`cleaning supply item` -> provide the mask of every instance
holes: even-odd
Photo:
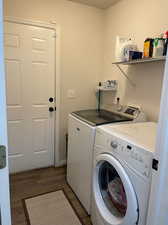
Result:
[[[151,38],[147,38],[144,42],[144,48],[143,57],[146,58],[152,57],[153,53],[153,39]]]
[[[129,61],[129,51],[138,51],[137,45],[129,38],[130,39],[126,38],[117,36],[116,47],[116,53],[115,51],[116,60],[117,62],[124,61]]]
[[[129,57],[130,53],[129,55],[130,51],[138,51],[137,45],[130,39],[123,47],[123,61],[129,61]]]
[[[133,60],[142,59],[142,57],[143,53],[139,51],[129,51],[129,60]]]
[[[117,97],[117,102],[116,107],[117,105],[117,110],[119,113],[122,109],[122,107],[120,103],[120,99],[121,98]]]
[[[128,42],[129,38],[125,37],[117,36],[116,39],[115,54],[115,58],[116,62],[118,62],[122,61],[123,58],[122,57],[121,50],[124,44]]]
[[[132,51],[138,51],[138,48],[136,44],[130,39],[122,46],[121,50],[122,60],[123,61],[129,61],[129,52]]]
[[[153,58],[155,58],[163,56],[164,48],[164,39],[162,38],[155,38],[153,44]]]
[[[164,45],[163,56],[166,56],[167,52],[168,44],[168,32],[167,30],[164,34]]]

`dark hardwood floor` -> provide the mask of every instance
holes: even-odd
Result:
[[[82,221],[82,225],[91,225],[90,217],[88,216],[86,212],[83,208],[73,192],[66,182],[66,169],[65,167],[57,168],[51,167],[49,168],[41,169],[24,172],[16,174],[10,176],[11,194],[12,219],[12,225],[27,225],[27,221],[25,215],[23,204],[23,199],[27,198],[52,191],[58,190],[63,188],[65,192],[78,215],[81,221]],[[58,225],[60,224],[56,224],[54,225]],[[45,224],[48,225],[50,224]]]

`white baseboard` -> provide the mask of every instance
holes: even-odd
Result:
[[[59,162],[55,164],[55,167],[59,167],[63,166],[67,164],[67,160],[63,160],[59,161]]]

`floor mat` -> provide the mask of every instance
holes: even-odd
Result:
[[[25,205],[26,213],[28,219],[28,223],[31,225],[82,225],[77,215],[73,209],[63,190],[59,190],[54,192],[48,193],[30,198],[23,200],[25,201]]]

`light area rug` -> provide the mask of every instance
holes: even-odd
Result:
[[[29,224],[32,225],[82,225],[79,219],[76,214],[67,198],[62,190],[58,190],[60,191],[57,191],[41,195],[27,199],[25,199],[26,214],[27,214]]]

